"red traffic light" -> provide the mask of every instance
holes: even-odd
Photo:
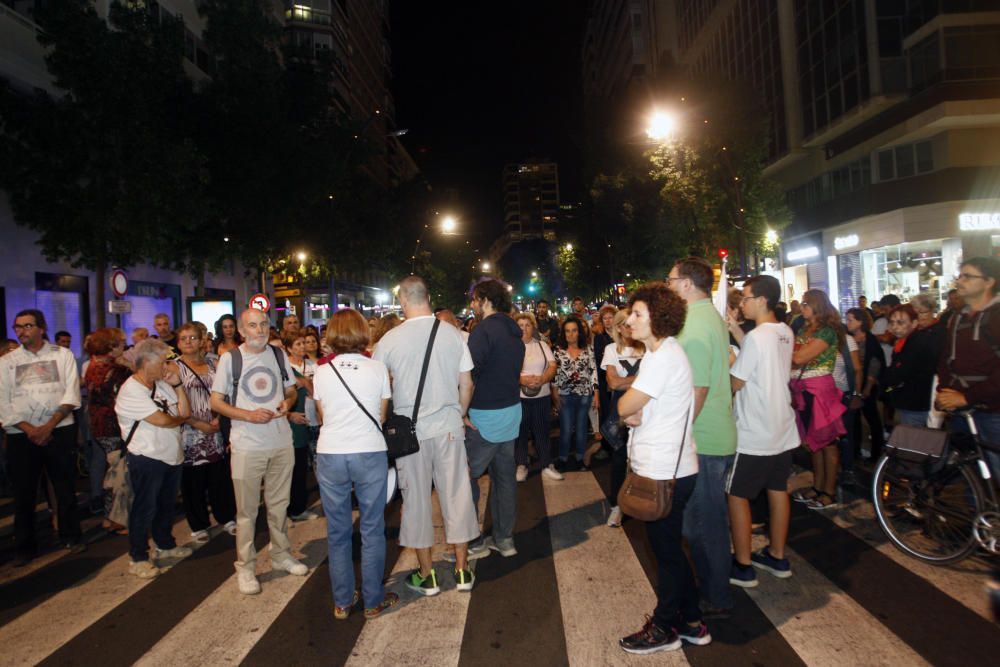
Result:
[[[615,287],[617,287],[617,293],[620,295],[625,295],[626,291],[625,287],[623,284],[619,284]]]
[[[724,248],[720,248],[718,251],[718,254],[720,258],[724,258],[728,257],[728,250]]]

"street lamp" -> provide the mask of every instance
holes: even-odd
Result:
[[[303,262],[307,259],[307,255],[305,252],[299,251],[296,256],[299,262]]]
[[[666,112],[660,111],[654,111],[650,117],[646,130],[647,137],[654,141],[662,141],[668,138],[675,132],[677,123],[675,116]]]
[[[565,249],[568,251],[572,251],[573,249],[573,244],[571,243],[566,243],[565,245]]]
[[[491,266],[489,262],[484,261],[481,265],[481,268],[483,272],[487,272],[490,270]]]
[[[447,215],[442,220],[441,224],[441,228],[443,233],[448,234],[454,233],[457,228],[457,221],[453,216]]]

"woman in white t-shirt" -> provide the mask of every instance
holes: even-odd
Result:
[[[384,518],[387,490],[387,447],[380,427],[387,415],[391,392],[388,371],[383,363],[365,355],[370,337],[370,329],[363,316],[355,310],[344,309],[330,317],[325,338],[335,357],[319,366],[313,378],[313,392],[318,417],[322,423],[317,448],[317,479],[327,520],[329,567],[334,596],[335,618],[346,619],[358,600],[352,556],[352,522],[351,497],[352,487],[357,497],[360,514],[359,523],[362,540],[362,593],[366,618],[374,618],[399,601],[398,595],[384,590],[383,581],[386,547]]]
[[[551,458],[550,425],[550,384],[556,373],[556,361],[549,344],[538,337],[535,316],[529,312],[518,313],[515,320],[522,331],[522,341],[525,346],[525,354],[520,377],[520,393],[522,416],[519,435],[515,444],[516,478],[519,483],[527,479],[529,462],[528,447],[529,438],[534,441],[541,466],[542,475],[554,480],[563,480],[564,476],[556,470]]]
[[[184,459],[180,426],[191,416],[190,407],[176,363],[165,360],[172,349],[159,339],[146,339],[135,347],[136,372],[119,388],[115,409],[127,449],[127,465],[133,496],[128,522],[130,553],[129,573],[144,579],[156,577],[161,571],[150,561],[148,539],[151,531],[158,558],[178,558],[192,555],[189,547],[178,547],[172,533],[174,509],[181,478],[181,465]]]
[[[642,343],[646,349],[638,376],[618,403],[619,413],[632,428],[628,447],[631,468],[639,475],[658,480],[676,479],[671,512],[664,519],[646,523],[649,540],[658,564],[657,606],[641,630],[620,640],[620,645],[626,652],[643,654],[681,648],[682,639],[698,645],[708,644],[712,640],[701,618],[698,589],[693,572],[682,547],[684,511],[696,483],[698,462],[691,430],[694,395],[692,372],[686,355],[675,337],[683,327],[687,309],[685,302],[662,281],[642,285],[629,299],[630,314],[627,321],[634,339]]]
[[[632,385],[637,375],[645,348],[643,344],[633,339],[627,321],[630,311],[626,309],[621,309],[615,313],[609,332],[614,342],[606,346],[602,357],[601,368],[605,374],[607,386],[611,392],[609,416],[617,417],[617,402]],[[617,497],[627,472],[627,447],[621,447],[611,453],[611,485],[609,499],[612,508],[606,525],[613,527],[621,526],[622,513],[617,504]]]

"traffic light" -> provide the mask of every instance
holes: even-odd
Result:
[[[720,248],[718,251],[718,256],[723,259],[727,258],[728,256],[728,250],[725,248]]]
[[[617,294],[620,296],[624,296],[626,293],[626,289],[624,284],[617,284],[616,287]]]

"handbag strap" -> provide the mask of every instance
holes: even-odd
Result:
[[[673,477],[676,480],[686,440],[686,433],[691,410],[691,405],[688,410],[685,414],[685,418],[680,450],[679,451],[677,460]],[[692,397],[692,404],[694,399]]]
[[[142,420],[135,420],[130,430],[128,435],[125,439],[121,448],[122,454],[124,454],[138,427]],[[150,396],[151,400],[155,398],[156,388],[155,380],[153,386]]]
[[[431,353],[433,345],[441,320],[435,317],[424,358],[417,392],[411,420],[414,428],[417,422],[419,407],[428,370]]]
[[[185,368],[196,378],[198,382],[205,390],[211,397],[211,391],[210,389],[198,373],[185,362],[179,358],[175,361]],[[208,363],[206,359],[206,364]]]
[[[339,372],[333,364],[333,360],[331,358],[327,363],[337,376],[340,381],[351,397],[357,405],[375,425],[378,430],[381,431],[383,426],[373,417],[355,395]]]

